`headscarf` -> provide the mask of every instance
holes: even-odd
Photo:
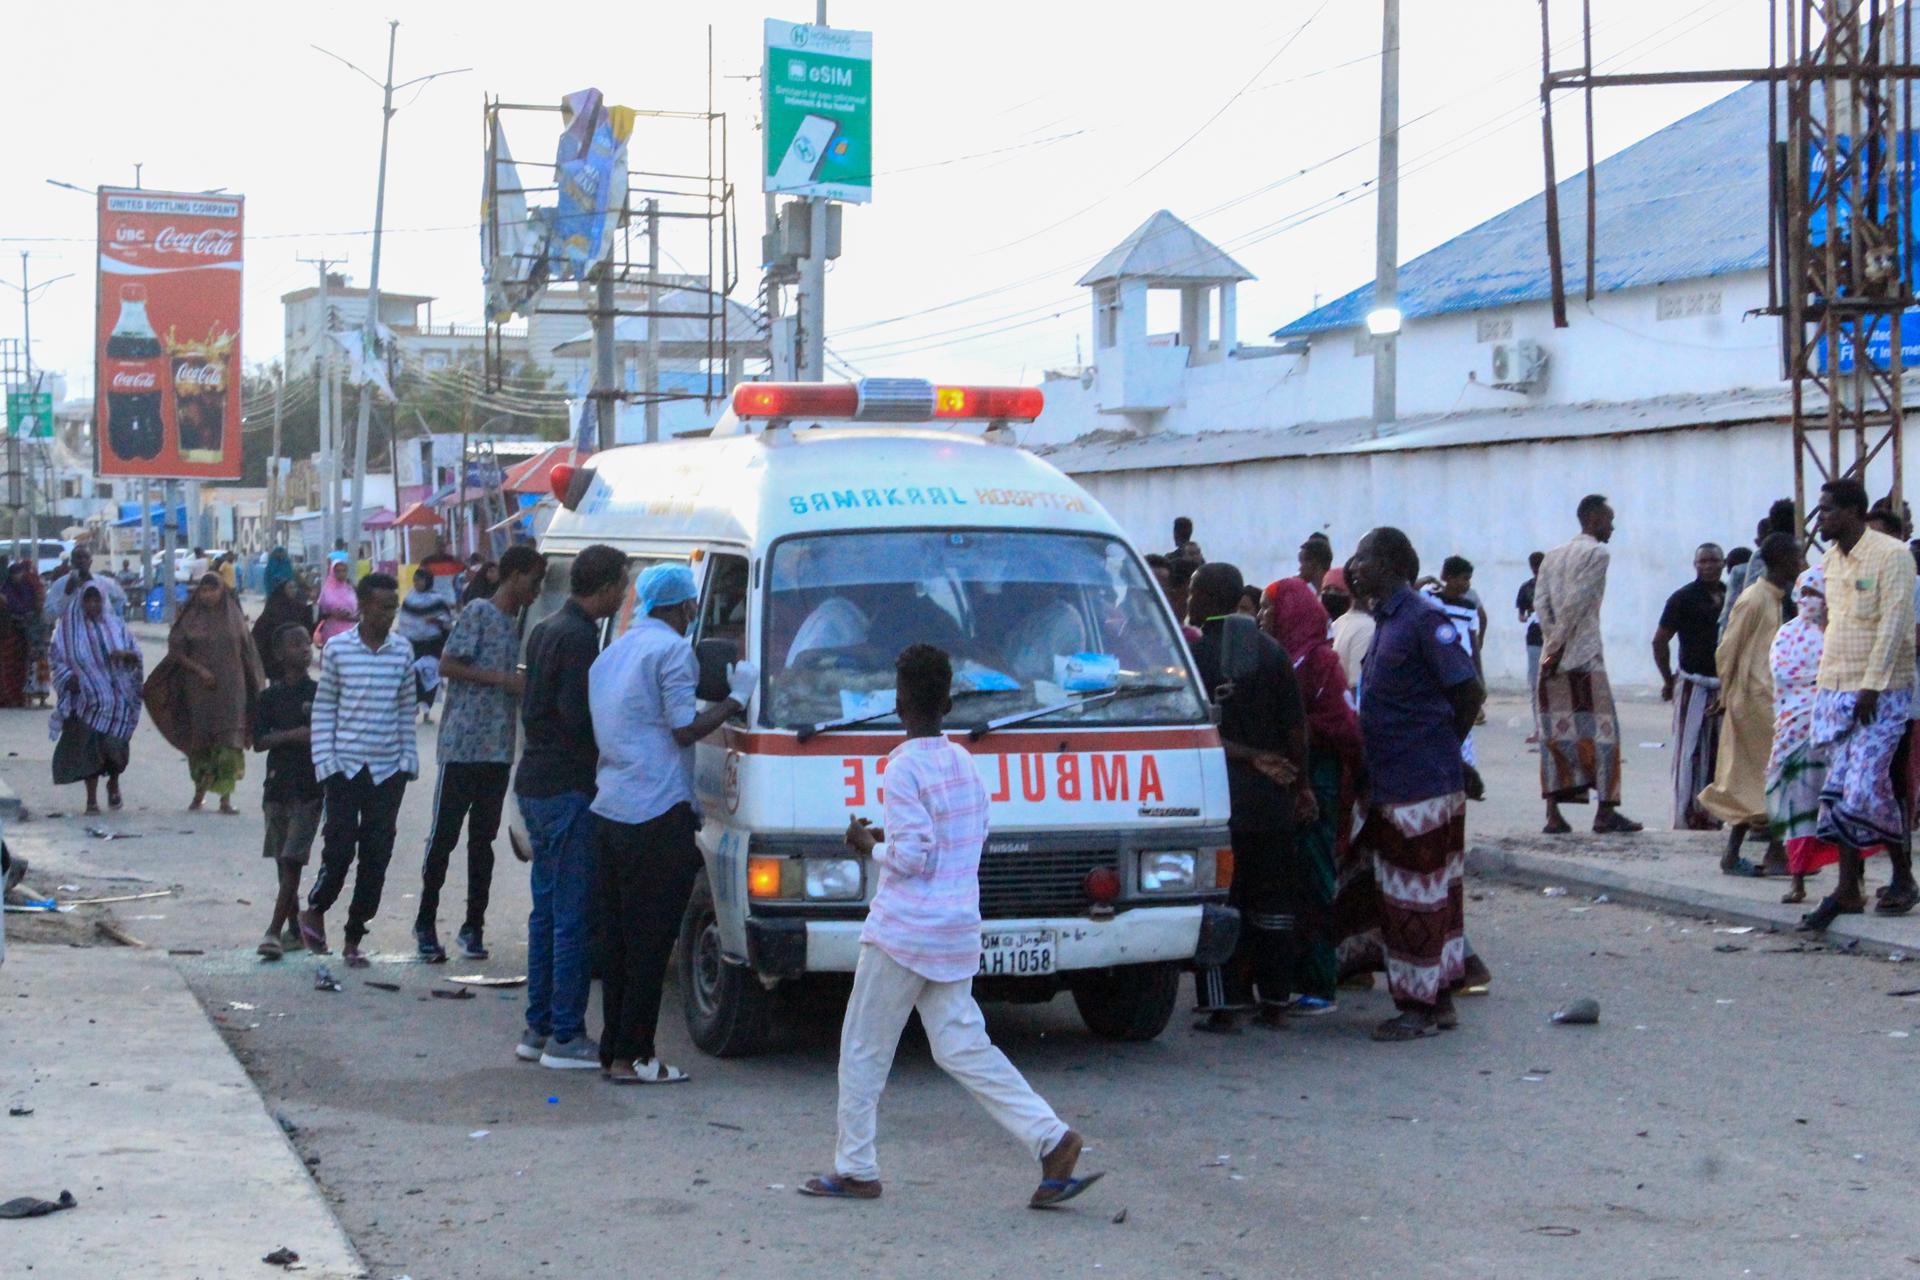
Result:
[[[497,565],[491,561],[486,561],[472,571],[460,597],[460,604],[463,606],[477,599],[491,598],[499,585]],[[490,577],[489,570],[494,571]]]
[[[344,551],[329,555],[329,565],[319,593],[318,605],[323,625],[329,619],[351,620],[358,617],[358,600],[351,581],[351,567]],[[347,568],[347,578],[343,579],[335,575],[335,567]]]
[[[1282,645],[1291,659],[1314,743],[1340,756],[1345,763],[1359,764],[1363,742],[1342,666],[1329,638],[1329,618],[1310,584],[1300,578],[1287,578],[1271,584],[1264,593],[1267,632]]]
[[[310,631],[314,623],[312,610],[299,593],[298,586],[289,569],[289,576],[280,579],[269,592],[259,616],[254,622],[251,632],[256,651],[264,659],[271,653],[273,638],[282,627],[295,623]]]
[[[168,656],[155,669],[144,688],[148,710],[168,742],[184,753],[212,747],[247,748],[251,743],[253,711],[266,678],[238,599],[215,573],[203,575],[170,629]],[[213,673],[217,683],[210,689],[178,660],[186,655]],[[209,601],[201,596],[210,587],[217,593]]]
[[[1813,566],[1799,575],[1793,591],[1798,616],[1781,625],[1773,638],[1769,659],[1774,689],[1774,738],[1769,767],[1776,768],[1810,742],[1818,671],[1824,647],[1824,628],[1827,610],[1822,566]]]
[[[272,597],[281,583],[291,581],[295,575],[290,556],[285,547],[276,546],[269,553],[265,563],[263,575],[263,587],[268,599]]]
[[[49,649],[49,659],[58,701],[49,721],[49,737],[57,741],[69,719],[74,719],[111,738],[129,740],[137,726],[141,707],[142,661],[127,665],[111,661],[111,653],[129,651],[138,656],[141,648],[122,619],[107,607],[106,593],[89,583],[64,610]],[[84,613],[84,600],[90,596],[100,598],[103,608],[100,618],[90,620]]]
[[[4,587],[0,587],[0,599],[3,599],[6,610],[18,620],[24,621],[40,611],[42,596],[36,568],[30,559],[21,559],[9,565]]]

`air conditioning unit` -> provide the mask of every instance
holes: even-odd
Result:
[[[1538,343],[1531,340],[1520,340],[1514,342],[1494,344],[1490,349],[1488,382],[1495,387],[1520,390],[1532,389],[1544,380],[1548,361],[1548,352]]]

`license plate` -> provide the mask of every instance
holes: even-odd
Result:
[[[982,954],[978,976],[1032,976],[1050,974],[1055,970],[1057,934],[1050,930],[986,932],[982,937]]]

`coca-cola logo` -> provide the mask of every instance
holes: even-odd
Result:
[[[166,226],[157,233],[153,245],[155,252],[180,254],[201,257],[232,257],[237,238],[236,231],[209,228],[191,232],[182,232],[172,226]]]
[[[158,376],[151,370],[140,370],[128,371],[116,370],[112,375],[110,381],[111,389],[115,391],[150,391],[156,389],[158,384]]]
[[[183,363],[175,366],[175,381],[177,386],[187,386],[220,389],[224,383],[224,371],[217,366],[205,364],[189,364]]]

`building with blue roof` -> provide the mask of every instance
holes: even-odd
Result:
[[[1399,420],[1377,429],[1372,420],[1371,280],[1279,328],[1262,344],[1239,344],[1233,322],[1259,285],[1191,228],[1163,211],[1113,254],[1090,275],[1093,364],[1045,380],[1046,411],[1023,438],[1095,495],[1142,546],[1163,546],[1175,515],[1193,517],[1198,542],[1260,583],[1293,572],[1295,549],[1309,532],[1326,532],[1343,559],[1369,528],[1387,523],[1406,530],[1429,565],[1458,552],[1479,566],[1475,583],[1497,623],[1484,656],[1492,679],[1524,680],[1523,634],[1499,608],[1527,576],[1526,555],[1570,538],[1579,497],[1596,491],[1613,497],[1619,517],[1604,623],[1610,665],[1626,685],[1654,683],[1648,645],[1664,597],[1690,577],[1690,552],[1701,541],[1744,544],[1771,500],[1793,492],[1791,414],[1778,317],[1768,315],[1768,88],[1748,84],[1598,163],[1595,174],[1598,231],[1594,299],[1583,298],[1587,236],[1585,172],[1558,184],[1570,325],[1553,328],[1543,196],[1518,203],[1400,266]],[[1150,334],[1134,309],[1153,288],[1182,290],[1181,331]]]

